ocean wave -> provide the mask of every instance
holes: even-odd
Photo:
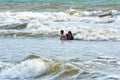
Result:
[[[5,25],[0,27],[0,30],[18,30],[23,29],[27,27],[27,23],[23,23],[19,24],[20,23],[16,24],[18,23],[14,24],[9,25],[11,24],[8,25]]]
[[[76,40],[77,39],[84,40],[92,40],[105,41],[103,40],[110,41],[108,40],[117,41],[118,40],[119,42],[120,38],[120,34],[119,30],[115,29],[105,28],[94,28],[96,29],[92,28],[82,28],[82,30],[75,35]]]
[[[23,62],[22,62],[19,64],[18,64],[15,66],[11,68],[5,69],[7,70],[2,71],[0,76],[2,77],[0,78],[12,78],[10,79],[14,78],[13,79],[17,78],[21,78],[21,79],[33,77],[43,75],[41,74],[45,74],[45,72],[46,72],[48,67],[47,67],[43,61],[34,59],[35,60],[27,60]]]
[[[99,77],[101,80],[101,78],[109,80],[108,78],[111,78],[120,79],[120,77],[115,74],[117,73],[111,73],[113,74],[108,76],[107,72],[111,71],[111,67],[113,70],[120,65],[119,64],[120,60],[118,59],[112,58],[110,57],[98,56],[95,60],[91,61],[91,60],[86,62],[82,62],[78,61],[74,62],[75,61],[63,61],[57,60],[50,58],[45,57],[35,54],[30,54],[32,55],[28,55],[25,60],[15,64],[2,62],[0,64],[1,65],[5,67],[7,68],[5,68],[1,67],[0,78],[1,80],[4,79],[9,79],[7,80],[16,79],[25,79],[38,78],[42,80],[53,80],[70,79],[84,79],[97,79],[99,80]],[[109,69],[105,70],[106,71],[104,74],[104,69],[110,67]],[[8,66],[11,65],[13,66]],[[117,67],[114,67],[115,66]],[[92,70],[94,71],[91,71]]]
[[[11,36],[16,38],[17,37],[58,37],[59,35],[59,31],[62,29],[66,31],[67,34],[67,31],[72,31],[74,35],[75,39],[80,40],[90,40],[101,41],[105,40],[108,41],[110,40],[115,41],[119,41],[120,39],[120,30],[118,25],[114,26],[115,24],[119,24],[120,19],[120,15],[119,11],[114,10],[106,11],[107,12],[99,11],[81,11],[74,9],[71,8],[65,12],[0,12],[0,37],[6,37]],[[103,25],[111,26],[112,27],[106,27]],[[112,23],[112,26],[111,25]]]
[[[66,34],[67,32],[68,31],[72,31],[75,38],[75,39],[80,40],[88,40],[103,41],[119,41],[120,39],[120,31],[119,29],[109,28],[98,28],[90,27],[79,25],[75,26],[73,25],[69,26],[65,25],[65,26],[54,25],[38,23],[29,23],[25,28],[21,30],[16,30],[19,28],[17,27],[16,29],[12,29],[0,30],[0,36],[3,37],[7,36],[18,37],[24,37],[22,36],[27,37],[57,37],[61,34],[59,33],[61,29],[65,30]]]
[[[64,75],[64,74],[67,75],[76,74],[76,70],[78,72],[77,70],[71,68],[75,66],[68,64],[67,64],[63,66],[62,65],[62,64],[58,62],[51,59],[41,57],[39,58],[35,59],[37,58],[30,59],[32,58],[30,58],[17,64],[12,67],[7,68],[3,69],[0,73],[0,78],[3,79],[17,79],[15,78],[22,79],[26,79],[38,77],[43,77],[43,74],[45,77],[45,75],[47,76],[49,74],[55,73],[60,71],[61,74]],[[27,57],[31,56],[35,56],[37,55],[32,55],[34,54],[30,55]],[[61,71],[63,69],[67,69],[65,71]],[[71,72],[73,73],[68,73]]]
[[[117,19],[119,18],[116,18],[120,16],[120,12],[116,10],[102,11],[82,11],[70,8],[71,9],[66,10],[68,11],[62,12],[0,12],[0,23],[7,23],[11,22],[9,23],[25,22],[37,22],[50,21],[52,22],[61,20],[66,22],[69,21],[67,22],[71,21],[75,21],[79,22],[87,19],[88,20],[95,22],[97,20],[102,18],[100,17],[106,17],[103,21],[106,19],[110,19],[106,16],[108,16],[114,19],[115,18],[117,22]]]

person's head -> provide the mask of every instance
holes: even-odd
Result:
[[[64,34],[64,31],[62,30],[59,32],[62,34]]]
[[[72,32],[70,31],[68,31],[68,35],[72,35]]]

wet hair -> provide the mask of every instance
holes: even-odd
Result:
[[[72,32],[70,31],[67,32],[70,33],[72,36]]]
[[[65,31],[61,30],[60,33],[63,34],[64,32]]]
[[[74,40],[74,38],[71,31],[67,31],[69,32],[67,33],[71,35],[68,37],[68,40]]]

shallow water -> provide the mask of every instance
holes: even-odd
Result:
[[[89,57],[86,56],[85,59],[90,58],[90,57],[89,55],[91,55],[91,57],[95,57],[98,56],[103,55],[117,57],[119,56],[119,49],[120,45],[119,44],[120,42],[106,41],[76,41],[78,40],[74,41],[62,41],[58,39],[60,38],[46,38],[42,37],[44,38],[24,38],[26,39],[19,38],[13,39],[15,38],[6,38],[0,39],[0,44],[2,47],[0,48],[1,52],[0,53],[1,53],[1,57],[0,59],[4,61],[5,60],[1,58],[7,58],[8,60],[4,59],[7,61],[11,60],[16,61],[23,60],[20,58],[23,58],[27,56],[27,53],[28,54],[37,53],[44,56],[44,55],[47,56],[47,55],[53,57],[51,56],[59,58],[64,59],[63,55],[65,56],[66,54],[66,60],[72,59],[72,57],[77,59],[77,55],[87,55],[89,56]],[[11,56],[6,56],[9,55]],[[24,55],[25,53],[26,55]],[[69,56],[70,55],[72,56]],[[78,57],[79,58],[80,56]],[[15,58],[12,58],[13,57]],[[14,59],[16,60],[13,60]]]
[[[104,79],[102,80],[109,80],[120,79],[119,75],[120,65],[119,67],[120,63],[119,56],[120,58],[119,52],[120,42],[106,41],[60,41],[58,37],[54,38],[48,38],[44,37],[42,38],[6,38],[0,39],[0,45],[3,47],[0,47],[0,61],[1,61],[0,65],[1,70],[0,77],[1,75],[1,80],[3,79],[12,80],[17,78],[18,80],[21,79],[27,79],[25,80],[34,79],[34,80],[41,79],[50,80],[73,79],[77,80],[81,79],[98,80]],[[40,66],[45,66],[43,67]],[[25,70],[23,71],[20,70]]]
[[[120,40],[120,0],[62,0],[0,0],[0,80],[120,80]],[[65,32],[65,35],[68,31],[72,31],[75,40],[71,41],[67,40],[64,41],[59,39],[60,34],[59,33],[62,28]]]

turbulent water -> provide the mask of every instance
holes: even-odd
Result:
[[[9,36],[18,37],[27,37],[34,36],[32,37],[45,36],[55,37],[59,36],[59,32],[62,28],[63,29],[67,32],[67,31],[72,30],[73,33],[75,37],[75,39],[82,40],[106,40],[119,41],[120,39],[120,28],[119,24],[120,20],[120,15],[119,11],[114,10],[106,11],[108,12],[98,11],[81,11],[73,9],[70,9],[65,12],[1,12],[0,15],[0,36],[3,37]]]
[[[0,0],[0,58],[0,80],[119,80],[120,78],[120,49],[120,0],[62,0]],[[67,31],[72,31],[75,40],[71,41],[63,41],[59,40],[60,30],[64,30],[66,35]]]

